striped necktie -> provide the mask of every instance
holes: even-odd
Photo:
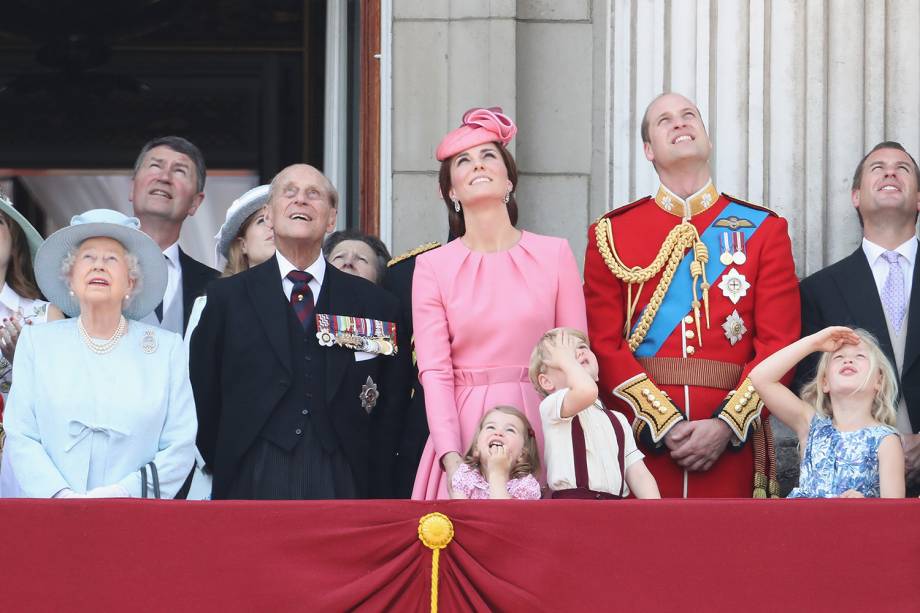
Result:
[[[314,298],[311,290],[308,284],[314,277],[309,273],[298,270],[293,270],[287,274],[287,278],[293,283],[293,288],[291,293],[290,302],[302,325],[305,331],[310,324],[310,320],[314,310]]]

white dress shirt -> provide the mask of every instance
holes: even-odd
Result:
[[[863,237],[862,247],[872,272],[878,291],[880,296],[887,279],[890,265],[882,256],[887,250]],[[918,241],[916,237],[912,237],[893,250],[899,254],[899,261],[904,274],[905,286],[905,297],[909,306],[914,269],[918,247]]]
[[[620,473],[618,457],[619,450],[614,428],[598,402],[580,412],[580,422],[584,433],[589,489],[618,495],[622,483],[625,497],[630,492],[625,483],[625,474]],[[552,393],[541,401],[540,406],[544,438],[544,452],[548,486],[552,491],[576,488],[577,484],[572,435],[572,422],[574,418],[561,416],[562,404],[568,388],[563,388]],[[614,415],[624,429],[624,470],[645,457],[636,446],[631,427],[623,414],[613,411]]]
[[[312,275],[312,279],[308,283],[309,288],[313,294],[314,304],[317,302],[326,270],[326,261],[321,252],[317,259],[303,271]],[[293,289],[293,282],[287,278],[287,274],[294,270],[300,270],[282,255],[280,251],[276,251],[278,265],[282,282],[282,288],[288,301],[290,300]]]
[[[184,318],[181,289],[182,285],[182,272],[180,263],[178,241],[163,251],[167,264],[167,282],[163,298],[162,321],[158,319],[154,310],[139,321],[143,323],[160,327],[181,335],[183,326]]]

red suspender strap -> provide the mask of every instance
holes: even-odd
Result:
[[[621,483],[619,495],[621,498],[624,494],[625,488],[625,436],[623,427],[611,410],[603,409],[603,413],[609,418],[616,437],[618,448],[618,461],[621,478]]]
[[[572,422],[571,433],[572,437],[574,464],[576,479],[576,486],[579,488],[589,489],[589,483],[586,456],[586,449],[584,432],[580,422],[580,415],[576,415]]]

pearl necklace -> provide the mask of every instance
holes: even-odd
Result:
[[[101,343],[97,343],[88,333],[85,328],[81,317],[78,317],[78,327],[81,338],[86,346],[95,353],[100,355],[110,353],[127,331],[127,321],[125,317],[121,316],[117,327],[113,335],[108,339]]]

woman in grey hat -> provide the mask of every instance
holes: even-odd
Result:
[[[33,258],[43,239],[39,233],[2,193],[0,193],[0,355],[0,391],[5,402],[12,382],[12,363],[17,339],[23,325],[35,324],[63,318],[60,310],[40,298],[33,270]]]
[[[162,300],[167,278],[166,264],[158,246],[139,229],[139,221],[112,210],[96,209],[74,217],[70,226],[51,235],[36,254],[35,269],[40,290],[72,318],[24,328],[19,340],[6,416],[7,443],[5,452],[20,491],[14,493],[5,488],[3,494],[30,497],[138,497],[148,488],[155,492],[156,479],[163,497],[174,497],[192,468],[197,421],[182,340],[179,335],[138,322]]]
[[[215,237],[215,264],[218,269],[222,269],[221,277],[229,277],[265,261],[274,255],[275,249],[272,230],[265,225],[264,206],[268,200],[270,185],[265,184],[250,189],[232,203],[227,211],[225,221]],[[206,302],[206,296],[201,296],[196,299],[191,312],[185,336],[186,350],[188,350],[192,333],[197,325]]]

